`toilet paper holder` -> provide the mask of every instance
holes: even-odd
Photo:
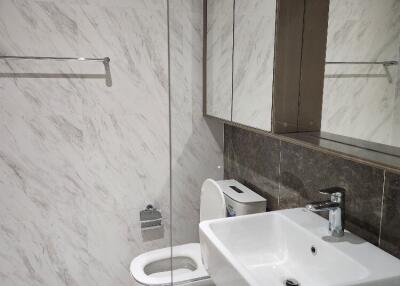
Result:
[[[140,215],[141,229],[147,229],[145,230],[152,229],[156,229],[162,227],[162,215],[160,211],[156,209],[153,205],[149,204],[144,210],[140,211]]]

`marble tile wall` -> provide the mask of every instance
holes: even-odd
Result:
[[[0,63],[0,243],[0,281],[3,286],[48,285],[135,285],[129,273],[129,264],[133,257],[146,251],[170,245],[170,203],[169,80],[171,80],[173,173],[177,196],[183,196],[182,200],[174,200],[180,217],[194,216],[198,210],[198,193],[200,181],[205,177],[222,173],[216,167],[222,164],[222,150],[220,146],[221,126],[212,124],[201,119],[201,69],[197,66],[201,59],[197,44],[201,36],[200,1],[184,1],[182,22],[172,20],[171,42],[171,79],[168,78],[168,33],[166,0],[65,0],[0,0],[0,55],[10,55],[111,57],[112,87],[107,87],[102,76],[104,69],[101,63],[10,61]],[[147,203],[153,203],[163,211],[164,228],[157,232],[140,232],[139,212]],[[175,235],[176,241],[196,241],[196,231],[191,231],[181,239]],[[181,220],[182,226],[196,228],[198,220]],[[179,2],[171,0],[171,6]]]
[[[382,225],[382,234],[380,238],[380,244],[382,248],[400,258],[400,190],[400,175],[388,172],[386,172],[385,181],[385,187],[384,192],[385,192],[383,204]]]
[[[321,130],[327,132],[374,142],[400,147],[400,142],[398,126],[398,117],[399,109],[397,92],[398,94],[399,67],[395,66],[387,67],[393,82],[390,82],[382,65],[331,65],[326,65],[324,86],[322,120]],[[399,60],[400,34],[400,2],[396,0],[330,0],[326,61],[378,61]]]
[[[224,178],[229,179],[234,178],[251,188],[266,198],[269,210],[274,210],[297,207],[303,207],[308,202],[326,198],[317,191],[323,188],[335,186],[341,186],[347,190],[346,199],[347,228],[351,231],[392,254],[400,258],[400,175],[341,158],[277,139],[267,135],[261,134],[231,126],[225,124],[224,133]]]

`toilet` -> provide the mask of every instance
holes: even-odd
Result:
[[[171,285],[171,275],[172,273],[174,285],[207,286],[211,286],[215,285],[203,265],[202,261],[200,243],[189,243],[172,247],[172,262],[173,268],[171,274],[171,248],[168,247],[147,252],[135,257],[132,261],[130,267],[131,274],[140,285],[155,286]],[[201,190],[200,213],[200,221],[215,219],[231,216],[243,215],[262,212],[266,212],[266,200],[235,180],[226,180],[216,181],[208,178],[203,184]]]

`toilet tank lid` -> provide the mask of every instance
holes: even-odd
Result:
[[[264,202],[267,200],[242,184],[237,181],[233,179],[230,180],[225,180],[217,181],[223,191],[224,194],[234,200],[240,203],[247,203]]]

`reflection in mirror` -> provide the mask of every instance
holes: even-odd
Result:
[[[207,58],[206,62],[207,74],[206,85],[207,103],[207,115],[213,116],[222,119],[231,121],[232,101],[232,67],[233,45],[233,14],[234,0],[207,0],[207,37],[206,52]]]
[[[233,98],[232,121],[245,125],[269,131],[271,130],[272,96],[273,76],[274,54],[275,30],[276,0],[235,0],[234,33],[233,82]]]
[[[323,100],[321,131],[322,137],[325,132],[371,142],[400,147],[400,106],[399,83],[400,21],[400,1],[396,0],[331,0],[330,3]]]

